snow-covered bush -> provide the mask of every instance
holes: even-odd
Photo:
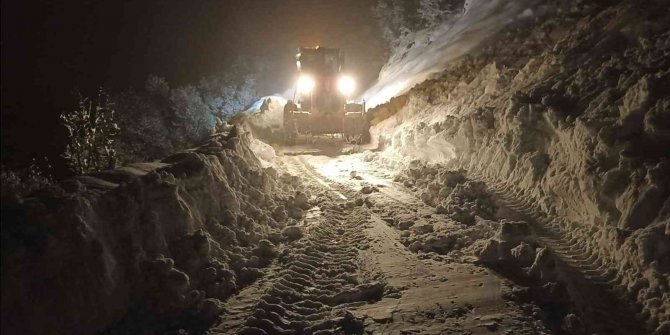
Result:
[[[60,117],[68,131],[69,141],[63,156],[67,161],[72,171],[78,174],[114,168],[117,161],[115,144],[119,129],[115,121],[115,114],[114,104],[101,88],[95,101],[80,95],[77,108],[69,112],[63,113]]]
[[[213,77],[203,78],[197,86],[189,85],[171,88],[165,79],[155,76],[147,77],[143,91],[129,89],[115,96],[118,120],[121,129],[119,138],[120,156],[122,161],[146,161],[161,158],[172,152],[195,145],[215,131],[218,117],[225,120],[251,103],[256,95],[256,83],[252,76],[246,72],[240,74],[234,73],[225,77]]]
[[[120,160],[125,161],[149,161],[166,155],[175,150],[175,143],[171,138],[169,125],[166,121],[168,116],[161,109],[156,100],[149,95],[138,93],[133,90],[129,90],[115,96],[118,112],[118,121],[120,128],[119,144]]]
[[[177,132],[175,136],[183,138],[180,142],[193,144],[203,139],[207,136],[211,134],[216,124],[215,116],[211,108],[205,103],[195,86],[187,86],[170,90],[170,95],[169,100],[173,115],[172,124]]]
[[[209,77],[201,79],[197,87],[204,101],[214,112],[218,116],[226,120],[233,116],[234,114],[248,106],[259,96],[257,89],[257,82],[253,75],[247,74],[245,75],[240,75],[224,77]]]
[[[50,174],[50,166],[46,160],[47,170],[39,167],[35,159],[32,162],[27,168],[16,170],[9,169],[3,165],[0,169],[0,174],[1,196],[2,201],[9,200],[27,195],[36,190],[42,189],[52,184],[53,180]]]

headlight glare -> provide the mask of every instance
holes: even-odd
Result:
[[[301,75],[298,80],[298,91],[301,93],[307,93],[311,92],[314,88],[315,84],[315,81],[309,76],[305,75]]]
[[[355,82],[352,77],[345,75],[343,75],[338,81],[338,89],[343,95],[348,96],[352,94],[354,92],[355,88]]]

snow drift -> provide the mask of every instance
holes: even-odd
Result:
[[[565,236],[614,273],[616,283],[631,300],[639,303],[639,315],[651,330],[670,327],[670,199],[670,95],[670,17],[662,2],[651,2],[644,5],[622,2],[614,6],[565,3],[553,14],[535,18],[527,17],[483,40],[476,50],[462,57],[445,49],[444,71],[419,84],[407,93],[373,109],[372,135],[386,148],[379,159],[401,166],[413,159],[454,169],[465,169],[468,174],[512,195],[526,206],[550,216]],[[425,79],[422,68],[410,54],[424,50],[419,48],[394,57],[386,70],[408,68],[412,81],[398,78],[388,80],[368,92],[385,100],[389,96],[383,91],[401,92],[392,85]],[[443,186],[425,182],[426,191]]]
[[[111,333],[141,333],[201,327],[221,313],[221,301],[258,277],[261,269],[276,254],[275,245],[283,241],[282,227],[302,213],[293,201],[298,179],[278,175],[274,168],[263,168],[259,160],[250,149],[251,137],[239,128],[233,128],[229,134],[216,134],[200,147],[173,155],[158,162],[133,164],[114,170],[76,177],[28,198],[2,204],[2,311],[2,333],[21,334],[49,334],[96,333],[106,329]]]

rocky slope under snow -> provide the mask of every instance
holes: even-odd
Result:
[[[502,188],[527,207],[551,217],[560,231],[584,249],[613,274],[616,283],[631,300],[638,303],[639,316],[650,330],[670,328],[670,180],[670,17],[666,6],[660,1],[639,4],[625,1],[618,3],[576,5],[551,16],[517,23],[485,41],[477,51],[451,62],[444,72],[374,110],[372,134],[386,150],[378,158],[390,164],[408,168],[404,163],[410,158],[435,167],[420,168],[411,179],[412,187],[418,179],[423,201],[439,208],[453,205],[449,200],[450,186],[443,169],[463,169],[474,178]]]
[[[256,279],[277,253],[276,245],[296,234],[296,227],[290,227],[308,206],[306,193],[295,192],[300,181],[287,175],[279,176],[274,168],[264,168],[250,148],[251,138],[238,127],[229,132],[215,135],[200,147],[168,157],[159,162],[133,164],[114,170],[76,177],[29,197],[2,204],[2,331],[9,334],[36,334],[139,333],[205,329],[221,311],[222,301]]]

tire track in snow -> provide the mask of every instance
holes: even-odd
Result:
[[[544,215],[530,203],[521,201],[511,195],[507,186],[487,181],[483,176],[476,174],[468,174],[471,178],[486,183],[489,188],[506,207],[519,214],[532,226],[538,242],[549,249],[557,258],[557,266],[564,280],[571,295],[575,298],[574,302],[590,332],[594,333],[630,335],[645,334],[644,327],[637,317],[642,308],[633,299],[629,299],[625,293],[625,288],[618,287],[617,280],[617,271],[605,265],[600,257],[578,240],[570,237],[561,227],[566,225],[558,218]]]
[[[312,208],[300,226],[306,234],[303,238],[288,244],[283,254],[278,259],[273,278],[262,283],[237,297],[237,302],[228,304],[239,307],[224,317],[233,320],[224,320],[217,328],[210,330],[215,334],[326,334],[334,332],[359,333],[363,332],[363,324],[345,309],[381,299],[385,287],[382,283],[366,281],[359,276],[358,247],[367,242],[362,234],[363,224],[369,216],[369,211],[365,208],[346,210],[339,204],[347,198],[319,177],[298,159],[290,158],[291,169],[299,172],[339,198],[330,204]]]
[[[353,305],[363,304],[367,301],[380,299],[383,294],[384,287],[380,282],[362,283],[357,275],[358,267],[358,251],[354,246],[360,242],[360,226],[359,218],[363,213],[354,213],[349,215],[333,209],[326,209],[318,221],[311,224],[311,233],[302,241],[297,241],[292,247],[292,252],[288,255],[279,279],[265,293],[259,300],[252,315],[248,318],[241,333],[247,334],[310,334],[319,331],[354,330],[363,326],[344,310]]]
[[[621,334],[632,335],[645,333],[643,325],[636,317],[642,309],[634,300],[625,296],[625,288],[617,286],[617,270],[606,267],[596,254],[588,250],[584,244],[563,232],[558,218],[550,218],[537,214],[541,211],[534,209],[530,204],[518,201],[507,187],[491,183],[481,176],[472,174],[471,179],[483,181],[504,205],[523,216],[524,221],[532,225],[538,242],[549,249],[557,257],[559,270],[563,275],[571,295],[577,298],[574,302],[588,329],[593,332],[608,334]],[[419,208],[434,211],[432,207],[425,204],[400,184],[393,183],[391,188],[380,188],[378,194],[390,200],[407,211],[415,211]],[[331,184],[337,189],[345,192],[352,190],[350,186],[331,180]],[[317,173],[308,163],[300,161],[312,175]]]
[[[352,308],[352,313],[365,319],[366,331],[376,334],[417,333],[425,334],[450,333],[459,334],[482,331],[482,320],[491,319],[501,320],[501,326],[515,333],[526,334],[541,334],[528,316],[515,307],[510,307],[503,301],[503,281],[472,264],[452,264],[431,259],[411,251],[399,241],[400,230],[389,226],[386,216],[402,213],[418,218],[429,212],[434,214],[434,209],[426,204],[399,183],[389,182],[377,192],[364,196],[374,200],[369,212],[371,225],[363,232],[371,243],[361,249],[362,271],[379,274],[388,282],[392,290],[400,287],[405,290],[398,300],[384,298],[381,302]],[[308,177],[327,181],[329,188],[353,198],[360,196],[358,181],[341,180],[332,175],[321,175],[318,170],[306,156],[288,158]],[[472,313],[465,316],[452,316],[451,312],[470,309]],[[444,313],[445,320],[424,317],[433,313]],[[503,314],[507,315],[505,321],[499,318]],[[363,181],[368,180],[363,173]]]

